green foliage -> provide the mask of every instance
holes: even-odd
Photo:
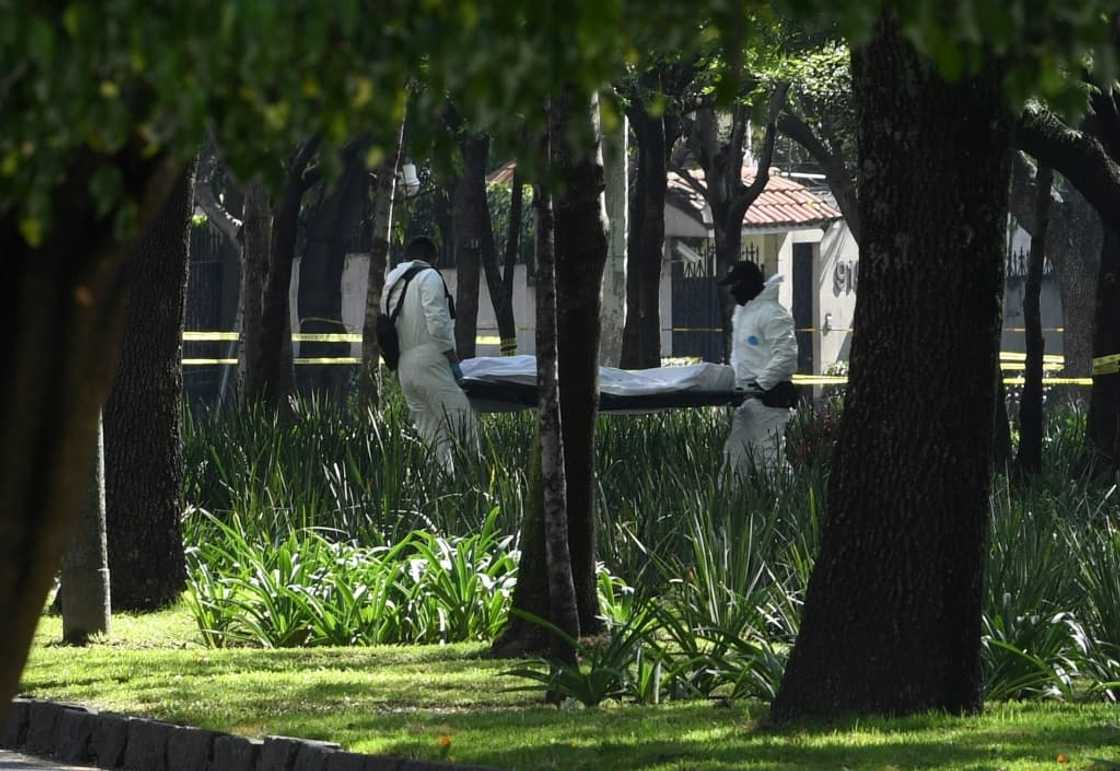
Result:
[[[1084,110],[1085,93],[1076,74],[1090,62],[1106,82],[1115,77],[1117,60],[1113,27],[1117,6],[1112,0],[1094,0],[1073,4],[1060,0],[1013,0],[997,3],[986,0],[905,0],[889,4],[906,37],[922,52],[929,56],[944,77],[954,79],[979,72],[987,64],[996,63],[1004,74],[1004,81],[1010,104],[1020,105],[1031,96],[1041,96],[1068,111]],[[800,23],[815,24],[825,29],[838,28],[851,44],[858,47],[871,37],[885,5],[867,0],[848,0],[838,3],[825,0],[782,0],[780,7]]]
[[[184,522],[191,553],[192,609],[207,645],[343,645],[412,640],[488,640],[506,620],[518,555],[513,538],[522,516],[527,483],[520,458],[528,456],[533,427],[529,414],[491,415],[481,420],[483,456],[460,455],[453,478],[432,467],[396,392],[390,389],[378,410],[356,413],[313,400],[297,400],[295,421],[282,426],[257,409],[187,417],[187,499],[213,515],[192,511]],[[578,701],[625,700],[652,703],[700,697],[771,698],[799,628],[802,602],[815,558],[839,402],[801,410],[787,441],[797,461],[791,474],[736,483],[719,473],[726,422],[721,410],[676,411],[652,416],[604,416],[598,426],[596,475],[600,549],[599,596],[610,631],[605,641],[583,644],[579,668],[545,660],[530,668],[533,687],[566,691]],[[1045,442],[1047,474],[1026,486],[998,478],[991,506],[991,535],[983,606],[982,657],[988,698],[1117,699],[1120,695],[1120,642],[1117,638],[1120,585],[1120,502],[1114,489],[1070,479],[1083,435],[1084,414],[1055,412]]]

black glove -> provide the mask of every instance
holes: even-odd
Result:
[[[761,399],[766,392],[760,387],[756,381],[749,381],[742,389],[748,399]]]
[[[458,362],[451,362],[451,369],[455,380],[459,384],[464,379],[464,375]]]

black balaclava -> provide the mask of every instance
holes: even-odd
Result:
[[[737,283],[729,287],[730,293],[738,305],[744,305],[759,295],[765,286],[765,282],[762,276],[761,271],[756,268],[752,271],[743,271],[747,274]],[[745,263],[751,265],[754,267],[752,263]]]

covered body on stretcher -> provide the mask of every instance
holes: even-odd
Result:
[[[743,401],[745,393],[734,389],[735,378],[733,369],[729,366],[710,363],[636,370],[599,367],[600,410],[606,412],[641,413],[673,408],[736,405]],[[538,405],[536,356],[523,355],[510,357],[479,357],[462,361],[463,378],[461,385],[475,410],[482,412],[498,412],[534,408]]]

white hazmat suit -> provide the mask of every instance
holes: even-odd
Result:
[[[744,305],[737,305],[733,317],[731,364],[735,372],[736,387],[751,389],[753,385],[764,392],[793,377],[797,366],[798,351],[792,315],[778,300],[779,286],[784,277],[776,274],[768,280],[760,293]],[[735,411],[729,436],[724,449],[724,461],[735,472],[742,474],[750,471],[750,460],[767,469],[776,469],[783,460],[784,431],[792,415],[791,409],[784,407],[767,407],[760,398],[749,397]]]
[[[452,439],[459,436],[470,446],[477,446],[477,424],[468,400],[456,381],[446,352],[455,350],[454,328],[442,278],[436,269],[425,269],[415,274],[409,282],[400,314],[396,321],[401,353],[397,372],[399,381],[417,431],[435,452],[437,460],[445,470],[452,471]],[[382,312],[388,314],[395,309],[404,287],[403,274],[413,266],[432,267],[422,260],[402,262],[388,273],[381,303]]]

